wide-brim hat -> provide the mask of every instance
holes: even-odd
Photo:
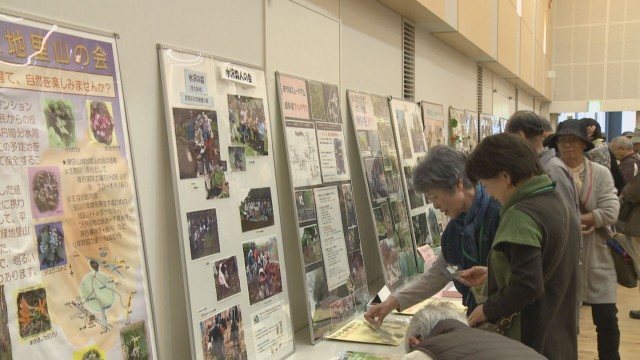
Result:
[[[635,144],[638,143],[640,143],[640,127],[636,127],[631,138],[631,142]]]
[[[578,137],[583,140],[586,145],[585,151],[588,151],[594,148],[593,144],[589,139],[586,127],[584,123],[579,120],[573,119],[569,119],[564,121],[559,124],[555,133],[544,139],[544,145],[548,147],[553,148],[557,150],[557,145],[558,137],[562,135],[574,135]]]

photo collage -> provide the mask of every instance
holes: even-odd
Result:
[[[402,159],[398,154],[398,147],[404,147],[403,156],[413,157],[414,147],[418,153],[424,154],[427,148],[422,131],[421,118],[412,114],[406,117],[404,112],[399,113],[402,118],[402,124],[396,128],[400,134],[401,141],[396,141],[388,99],[385,97],[348,90],[347,95],[351,117],[355,131],[368,191],[385,281],[386,285],[392,290],[400,287],[417,274],[418,267],[407,201],[418,201],[406,196],[404,192]]]
[[[338,86],[277,73],[280,105],[282,112],[285,139],[298,227],[298,236],[301,258],[304,269],[308,309],[313,342],[320,340],[326,333],[338,327],[358,312],[364,310],[368,301],[366,276],[362,254],[353,189],[351,185]],[[381,192],[388,191],[389,186],[381,176]],[[384,166],[381,161],[378,165],[381,172]]]
[[[172,155],[175,171],[176,202],[184,216],[182,222],[185,234],[185,257],[187,277],[200,284],[209,284],[190,288],[187,298],[193,309],[212,309],[216,311],[192,313],[190,323],[198,335],[195,341],[199,359],[249,359],[266,358],[269,351],[293,351],[293,346],[288,313],[288,301],[284,280],[284,267],[275,180],[268,107],[263,73],[258,74],[256,70],[207,57],[202,65],[170,72],[177,79],[172,83],[182,85],[175,89],[164,89],[170,93],[167,107],[171,109],[168,120],[174,141]],[[270,305],[269,299],[284,303],[273,315],[285,320],[282,330],[291,333],[283,337],[292,343],[277,344],[274,339],[245,337],[246,332],[254,334],[256,325],[243,319],[251,319]],[[260,84],[247,85],[232,77],[217,76],[214,71],[220,71],[224,74],[249,73]],[[171,68],[172,56],[164,56],[164,66]],[[182,52],[180,56],[196,56]],[[270,345],[265,349],[257,343]],[[316,215],[308,212],[309,218]]]

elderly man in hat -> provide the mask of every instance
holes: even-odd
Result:
[[[632,134],[633,134],[631,138],[630,139],[633,145],[633,151],[640,154],[640,127],[637,127]]]

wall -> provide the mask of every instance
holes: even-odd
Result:
[[[281,213],[291,302],[294,327],[299,329],[307,324],[305,300],[295,289],[301,289],[303,285],[295,226],[285,220],[293,210],[275,82],[275,70],[341,85],[343,114],[348,114],[345,93],[347,88],[400,97],[402,88],[402,17],[384,5],[370,0],[270,0],[262,2],[243,0],[207,2],[198,0],[166,1],[139,0],[135,1],[114,0],[96,10],[97,5],[83,0],[62,0],[54,2],[32,2],[21,0],[5,0],[2,5],[9,9],[89,28],[119,33],[118,48],[130,134],[146,243],[150,282],[154,305],[160,357],[164,359],[187,359],[190,352],[183,281],[178,246],[178,234],[168,152],[165,118],[156,47],[157,43],[201,51],[266,68]],[[472,110],[476,110],[476,63],[421,29],[416,30],[416,100],[426,100],[443,104],[445,111],[450,106]],[[353,132],[346,126],[359,222],[363,244],[374,236]],[[370,284],[379,283],[382,277],[376,246],[364,246],[365,263]],[[514,87],[503,79],[502,88]],[[491,75],[494,86],[497,80]]]

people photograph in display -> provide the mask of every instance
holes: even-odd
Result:
[[[362,256],[361,249],[348,253],[348,257],[350,269],[350,277],[352,281],[354,286],[353,288],[358,288],[362,286],[366,285],[366,276],[363,258]]]
[[[413,229],[417,247],[420,247],[426,245],[431,245],[433,241],[432,240],[430,234],[429,227],[427,223],[427,218],[425,213],[421,213],[416,215],[412,216],[412,221]]]
[[[209,110],[178,108],[173,108],[174,127],[178,165],[179,169],[180,179],[189,179],[201,177],[210,178],[215,166],[217,166],[220,158],[219,136],[217,122],[217,115],[215,111]]]
[[[212,255],[220,252],[220,240],[219,236],[216,209],[212,209],[202,210],[190,212],[186,214],[190,249],[191,253],[191,261],[202,257]]]
[[[228,146],[229,157],[229,161],[231,165],[231,172],[242,172],[247,170],[247,165],[245,151],[246,153],[246,148],[242,146]]]
[[[300,223],[315,220],[316,218],[315,197],[314,196],[313,189],[308,189],[302,190],[295,191],[296,207],[298,215],[298,220]]]
[[[413,113],[413,119],[411,129],[411,136],[414,152],[418,153],[422,153],[426,152],[426,147],[425,143],[424,134],[419,116],[417,113]]]
[[[396,110],[396,114],[398,127],[398,131],[400,139],[400,147],[402,150],[402,155],[403,159],[412,159],[413,155],[411,148],[409,132],[406,121],[405,116],[405,112],[402,110]]]
[[[326,112],[325,105],[324,101],[323,88],[322,84],[310,81],[307,82],[309,89],[309,97],[311,117],[314,120],[326,121]]]
[[[399,280],[401,273],[400,265],[399,260],[399,252],[396,244],[393,239],[386,238],[379,241],[380,252],[382,259],[385,282],[387,286],[391,286]]]
[[[324,268],[321,266],[313,270],[306,272],[306,289],[310,307],[310,315],[313,320],[313,333],[315,339],[321,338],[324,331],[331,326],[331,317],[329,311],[329,304],[326,303],[325,299],[329,298],[330,294],[328,288],[327,280]]]
[[[44,270],[64,265],[67,263],[67,257],[65,251],[65,237],[62,224],[61,222],[52,222],[54,223],[41,224],[35,225],[35,231],[37,239],[37,246],[40,265],[40,270]]]
[[[348,319],[355,313],[355,309],[353,301],[352,296],[347,296],[330,304],[329,308],[330,312],[331,322],[331,327],[336,328],[346,321]]]
[[[111,102],[87,100],[86,103],[89,119],[90,138],[92,142],[109,146],[114,146],[118,144],[115,138],[115,123],[114,123],[112,106]]]
[[[264,188],[255,188],[248,190],[241,190],[239,210],[241,221],[242,232],[265,228],[274,225],[274,219],[273,206],[271,194],[271,190],[268,186]]]
[[[425,205],[425,199],[423,194],[415,191],[412,179],[414,167],[409,166],[405,166],[403,169],[405,174],[405,177],[407,181],[407,188],[410,206],[411,209],[415,209],[421,207]]]
[[[200,322],[202,348],[205,360],[233,359],[238,360],[243,360],[248,359],[244,334],[243,318],[239,304],[230,308]]]
[[[217,297],[217,301],[221,301],[240,292],[241,291],[239,274],[237,260],[236,256],[232,256],[227,258],[216,261],[214,263],[213,269],[215,281],[215,286]]]
[[[375,157],[373,158],[365,158],[365,169],[368,181],[372,200],[374,201],[383,199],[389,197],[389,192],[387,186],[387,182],[385,176],[384,167],[383,162],[381,157]]]
[[[351,184],[344,184],[341,186],[342,192],[342,197],[344,204],[345,211],[346,217],[346,222],[347,228],[351,228],[356,226],[357,222],[355,204],[352,188]]]
[[[266,121],[263,99],[227,94],[229,117],[230,135],[232,144],[245,146],[246,152],[246,156],[264,156],[268,155],[268,138],[267,134],[268,128]]]
[[[316,224],[310,226],[304,227],[299,229],[303,255],[304,261],[304,265],[307,266],[313,264],[322,260],[322,250],[320,240],[320,235]]]
[[[342,123],[341,111],[340,106],[340,99],[338,89],[336,85],[323,84],[323,91],[325,107],[326,121],[334,123]]]
[[[350,228],[345,230],[345,241],[347,246],[347,250],[350,252],[355,250],[360,249],[360,242],[358,230],[357,225],[356,227]]]
[[[269,298],[282,292],[282,286],[280,262],[277,247],[278,239],[274,236],[269,236],[261,239],[258,239],[243,243],[243,252],[245,260],[245,265],[250,304],[252,305]]]
[[[76,121],[73,106],[71,101],[66,99],[44,99],[43,110],[46,121],[48,135],[49,147],[54,148],[68,148],[77,147],[76,126]]]

